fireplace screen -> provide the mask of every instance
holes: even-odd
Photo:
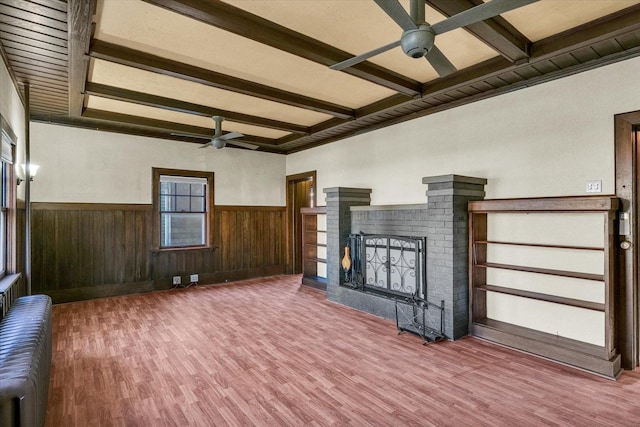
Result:
[[[418,237],[406,237],[389,235],[357,234],[351,234],[350,239],[351,252],[353,257],[351,276],[351,285],[360,286],[369,291],[396,296],[424,298],[426,255],[425,257],[426,239]]]

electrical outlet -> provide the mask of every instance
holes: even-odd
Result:
[[[173,276],[173,285],[180,285],[181,283],[181,276]]]
[[[587,181],[586,184],[586,192],[589,193],[601,193],[602,191],[602,181],[600,180],[594,180],[592,181]]]
[[[190,277],[190,282],[193,283],[197,283],[198,281],[198,274],[191,274]]]

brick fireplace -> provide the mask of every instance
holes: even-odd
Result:
[[[422,182],[428,186],[426,204],[383,206],[370,206],[371,189],[338,187],[324,189],[327,209],[327,299],[389,319],[395,319],[395,301],[391,297],[353,288],[352,284],[346,283],[340,264],[350,234],[389,235],[426,238],[426,278],[424,299],[434,303],[444,301],[443,332],[448,339],[458,339],[468,333],[468,222],[467,205],[468,201],[484,199],[486,179],[454,175],[424,177]],[[428,322],[440,322],[440,313],[431,312]]]

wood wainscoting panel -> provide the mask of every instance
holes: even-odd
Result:
[[[33,203],[32,208],[32,288],[34,293],[45,293],[56,297],[55,302],[130,293],[120,285],[147,283],[152,280],[149,250],[151,246],[151,205],[93,204],[59,204]],[[105,293],[105,289],[113,287],[113,291]]]
[[[181,276],[183,285],[189,283],[189,274],[199,274],[199,284],[215,283],[284,273],[285,266],[285,207],[261,206],[216,206],[214,214],[214,239],[212,248],[169,250],[152,250],[152,205],[114,204],[32,203],[32,274],[33,292],[49,294],[57,302],[62,302],[171,288],[173,276]]]

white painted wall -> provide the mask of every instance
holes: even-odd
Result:
[[[10,127],[17,137],[16,157],[14,163],[18,176],[22,176],[22,172],[19,168],[20,164],[24,163],[25,143],[25,123],[24,118],[25,114],[24,107],[7,69],[3,61],[0,61],[0,112],[5,120],[9,123]],[[17,198],[24,200],[24,190],[25,186],[21,184],[18,188]]]
[[[330,186],[372,188],[372,205],[426,203],[425,186],[420,182],[423,176],[455,174],[487,178],[486,198],[510,198],[584,195],[587,180],[602,180],[603,194],[614,194],[614,114],[640,110],[640,86],[637,81],[640,70],[640,59],[636,58],[551,82],[428,116],[288,156],[286,160],[287,175],[317,170],[318,205],[325,205],[321,190]],[[488,293],[488,317],[599,345],[604,345],[604,317],[602,313],[504,295]],[[499,235],[498,240],[551,243],[562,234],[565,245],[575,241],[596,245],[603,240],[601,222],[573,218],[567,223],[556,217],[549,226],[539,227],[534,225],[516,226],[504,218],[492,221],[490,231]],[[517,274],[489,269],[487,283],[594,301],[604,301],[603,283],[582,281],[522,273]],[[564,270],[602,272],[602,253],[561,254],[548,252],[520,253],[510,248],[497,247],[490,250],[493,261],[521,265],[537,265]],[[540,232],[545,229],[549,232],[542,238]]]
[[[426,186],[421,183],[422,177],[446,174],[456,174],[487,178],[487,198],[583,195],[587,180],[602,179],[603,194],[614,193],[614,114],[640,110],[640,85],[636,82],[640,73],[640,57],[619,63],[428,116],[287,156],[287,175],[313,170],[317,170],[318,205],[324,205],[321,189],[336,186],[372,188],[372,204],[424,203]]]
[[[285,157],[281,155],[234,149],[215,150],[211,149],[200,149],[194,144],[38,123],[31,123],[31,153],[32,163],[39,164],[40,168],[32,186],[32,202],[133,203],[151,204],[152,200],[152,167],[208,171],[215,171],[215,203],[219,205],[285,206]]]

